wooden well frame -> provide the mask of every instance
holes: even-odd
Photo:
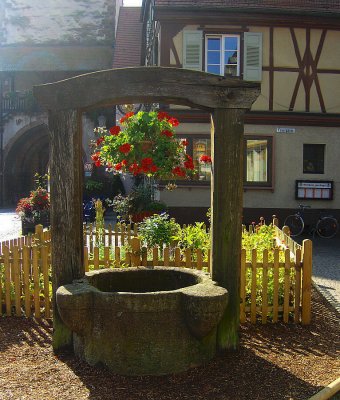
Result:
[[[48,122],[51,139],[50,159],[51,208],[53,294],[60,287],[84,276],[82,220],[82,193],[83,175],[82,152],[82,113],[92,109],[129,103],[162,103],[183,105],[206,110],[211,113],[211,137],[213,168],[213,174],[211,183],[212,239],[211,271],[213,280],[229,291],[229,303],[218,329],[217,349],[235,349],[238,344],[239,306],[239,282],[241,239],[243,178],[243,149],[244,113],[249,109],[260,93],[260,84],[233,78],[213,75],[202,72],[175,68],[153,67],[139,67],[94,72],[57,82],[34,87],[34,95],[41,106],[48,111]],[[53,295],[54,326],[53,345],[55,351],[72,344],[72,335],[60,318]]]

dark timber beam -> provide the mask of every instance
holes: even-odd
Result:
[[[34,87],[34,94],[41,106],[49,111],[49,126],[51,133],[51,203],[53,292],[60,286],[84,275],[82,232],[82,178],[81,155],[82,151],[80,117],[82,111],[99,107],[119,104],[143,102],[147,103],[160,102],[170,104],[180,104],[208,110],[213,116],[212,146],[213,166],[212,198],[211,202],[212,214],[212,278],[229,291],[229,304],[223,319],[218,328],[218,345],[219,350],[236,348],[238,343],[239,305],[239,277],[241,236],[243,129],[243,113],[249,109],[260,93],[260,84],[184,69],[153,67],[141,67],[102,71],[76,77],[58,82]],[[53,344],[55,351],[71,343],[71,336],[60,319],[54,302],[54,329]]]

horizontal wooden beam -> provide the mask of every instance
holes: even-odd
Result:
[[[33,88],[34,95],[41,106],[46,110],[88,109],[127,103],[147,103],[160,102],[170,104],[178,104],[210,110],[217,108],[249,109],[260,93],[260,83],[248,82],[238,79],[210,74],[204,72],[173,68],[155,67],[138,67],[136,68],[129,68],[106,70],[82,75],[61,81],[37,86]]]

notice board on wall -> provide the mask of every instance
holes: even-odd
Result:
[[[333,200],[333,181],[327,181],[305,180],[296,180],[296,199],[302,199],[325,200]]]

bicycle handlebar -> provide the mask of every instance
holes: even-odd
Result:
[[[299,206],[299,209],[303,209],[301,210],[312,208],[310,207],[312,206],[308,205],[299,204],[298,208]]]

